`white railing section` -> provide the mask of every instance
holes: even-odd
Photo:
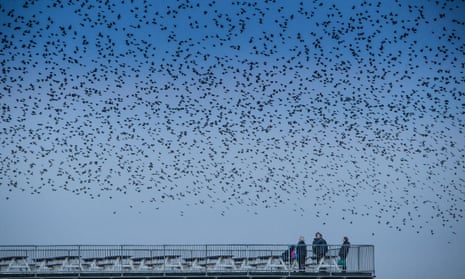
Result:
[[[228,272],[294,272],[299,270],[297,259],[289,259],[285,252],[289,249],[290,245],[274,245],[252,244],[224,245],[210,244],[208,245],[76,245],[4,246],[0,246],[0,274],[15,273],[54,273],[131,272],[189,273]],[[328,249],[323,258],[313,254],[313,245],[307,245],[307,256],[305,260],[305,272],[322,272],[337,273],[341,272],[366,273],[374,274],[374,245],[351,245],[350,250],[343,266],[338,255],[340,245],[328,245]]]

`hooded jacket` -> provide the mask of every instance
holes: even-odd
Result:
[[[345,240],[339,250],[339,254],[338,254],[341,259],[346,259],[349,252],[350,244],[351,243],[347,240]]]
[[[326,254],[328,250],[327,243],[322,237],[318,238],[314,238],[312,245],[312,248],[313,254],[317,256],[318,257],[322,257]]]

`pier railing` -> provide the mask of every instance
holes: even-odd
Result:
[[[250,272],[258,273],[263,272],[297,272],[299,268],[297,259],[292,258],[288,253],[290,245],[272,244],[274,245],[253,244],[221,245],[217,244],[199,245],[184,245],[64,245],[0,246],[0,275],[10,274],[97,273],[115,272],[134,273],[187,273],[191,274],[200,273],[227,273]],[[340,245],[328,245],[324,258],[314,253],[318,247],[307,245],[307,255],[305,261],[305,272],[310,273],[367,273],[374,277],[374,245],[351,245],[344,265],[338,255]]]

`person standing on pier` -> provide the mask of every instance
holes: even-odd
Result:
[[[296,250],[297,254],[297,258],[299,269],[299,271],[305,271],[305,265],[307,254],[307,246],[304,240],[304,237],[300,235]]]
[[[338,262],[338,265],[342,266],[342,270],[345,271],[346,271],[347,266],[346,263],[346,259],[349,252],[350,244],[349,240],[347,236],[344,236],[343,239],[343,243],[340,248],[339,250],[339,254],[338,254],[340,258]]]
[[[313,254],[316,258],[317,259],[317,263],[320,263],[320,260],[323,259],[326,254],[328,250],[327,242],[325,240],[320,232],[315,233],[315,237],[312,244],[312,250]]]

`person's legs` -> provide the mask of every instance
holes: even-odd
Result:
[[[301,258],[297,259],[299,260],[298,265],[299,263],[299,271],[304,271],[305,269],[305,258]]]

